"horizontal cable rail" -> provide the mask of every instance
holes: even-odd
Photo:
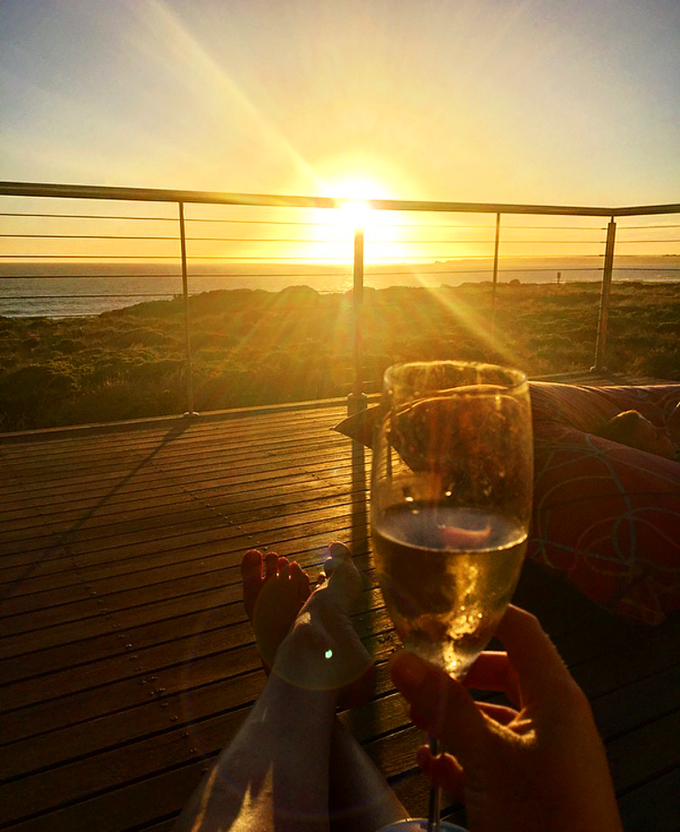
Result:
[[[175,237],[167,236],[120,235],[46,234],[10,234],[0,233],[0,238],[13,239],[76,239],[80,240],[93,239],[137,240],[176,241]],[[296,237],[278,237],[274,238],[252,237],[203,237],[187,236],[186,241],[235,242],[300,242],[337,243],[337,239],[307,239]],[[475,239],[460,239],[402,238],[400,243],[437,244],[450,244],[454,242],[458,244],[477,244],[482,243],[493,244],[493,240],[483,241]],[[531,243],[536,244],[597,244],[601,241],[567,240],[505,239],[505,244]],[[626,242],[677,242],[672,239],[658,239],[647,241],[632,240]],[[371,242],[391,242],[387,238],[374,237]]]
[[[328,197],[193,191],[160,189],[7,182],[0,182],[0,195],[158,202],[221,204],[225,205],[336,209],[341,201]],[[371,206],[377,210],[459,213],[534,214],[573,216],[633,216],[680,213],[680,203],[629,207],[602,207],[523,204],[454,202],[414,200],[371,199]]]
[[[372,200],[360,232],[350,210],[352,201],[324,197],[0,182],[0,314],[20,315],[33,308],[40,316],[75,317],[127,306],[134,302],[183,298],[186,333],[186,375],[191,387],[191,333],[188,296],[235,285],[235,281],[261,287],[288,280],[287,285],[317,281],[322,291],[354,290],[357,352],[354,397],[361,396],[361,296],[364,285],[416,279],[424,285],[444,285],[461,280],[490,283],[493,300],[491,331],[495,321],[497,284],[501,278],[559,282],[569,274],[571,280],[602,281],[595,363],[595,369],[603,368],[612,277],[680,278],[680,222],[641,223],[643,217],[680,215],[680,203],[625,207],[562,206],[403,200]],[[54,210],[54,199],[74,201],[73,212]],[[192,393],[188,390],[189,413],[193,411]],[[89,214],[84,206],[89,202],[96,209]]]

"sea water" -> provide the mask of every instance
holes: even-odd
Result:
[[[21,264],[21,270],[6,263],[0,271],[0,315],[14,317],[42,316],[53,317],[89,316],[154,300],[168,300],[182,294],[182,276],[168,268],[163,272],[152,272],[143,266],[122,267],[114,274],[102,273],[103,269],[94,264],[89,268],[61,266],[59,273],[38,264],[32,272],[28,264]],[[291,286],[305,285],[321,293],[343,293],[352,289],[353,281],[351,266],[344,269],[315,271],[309,268],[299,274],[291,270],[284,274],[264,266],[259,274],[249,270],[221,275],[189,274],[188,292],[194,294],[218,290],[246,289],[278,292]],[[364,276],[364,285],[369,288],[381,289],[393,286],[436,288],[491,281],[492,273],[489,269],[449,270],[422,265],[407,270],[402,266],[372,274],[368,270]],[[614,279],[618,281],[680,282],[680,267],[650,268],[615,269]],[[504,270],[499,276],[499,282],[518,280],[522,283],[556,283],[557,269]],[[601,268],[585,269],[562,268],[561,282],[599,282],[602,278]]]

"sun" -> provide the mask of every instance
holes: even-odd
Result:
[[[372,210],[371,200],[389,198],[387,188],[376,180],[362,175],[350,175],[327,182],[324,188],[324,195],[332,198],[337,201],[338,210],[335,220],[341,228],[349,230],[364,230],[375,221],[375,214]]]
[[[364,231],[364,257],[367,264],[391,263],[403,260],[407,253],[407,248],[401,241],[400,225],[404,220],[393,211],[380,209],[375,206],[376,201],[396,199],[400,192],[410,192],[400,171],[386,159],[363,153],[350,152],[318,161],[315,165],[315,194],[332,199],[336,209],[313,209],[313,220],[318,223],[310,254],[321,262],[345,263],[353,256],[355,234]]]
[[[324,180],[321,195],[332,198],[338,208],[318,213],[320,236],[325,239],[325,255],[336,262],[345,261],[352,250],[350,246],[356,232],[366,233],[367,248],[365,253],[368,259],[372,259],[371,254],[376,255],[375,246],[368,242],[379,233],[378,228],[384,221],[380,211],[374,209],[370,200],[390,198],[391,194],[386,186],[373,177],[359,174],[344,174]]]
[[[338,209],[335,220],[336,224],[345,229],[351,232],[360,231],[365,231],[372,223],[375,219],[370,202],[364,200],[351,199],[338,202]]]

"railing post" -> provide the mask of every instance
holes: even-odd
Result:
[[[497,212],[496,217],[495,239],[494,250],[493,272],[492,285],[492,310],[491,331],[492,337],[495,333],[496,317],[497,284],[498,276],[499,248],[500,232],[501,214]]]
[[[597,335],[594,365],[590,368],[590,372],[606,372],[605,354],[608,325],[609,303],[612,278],[616,230],[616,223],[613,216],[608,224],[607,231],[603,276],[597,330]]]
[[[184,202],[178,202],[179,210],[180,243],[181,253],[182,283],[185,329],[185,362],[186,386],[188,409],[184,416],[189,417],[198,415],[194,409],[193,380],[191,345],[191,337],[189,307],[188,278],[186,247],[185,220],[184,215]]]
[[[364,233],[362,229],[356,229],[354,238],[353,291],[353,308],[355,329],[354,348],[354,380],[352,393],[348,396],[348,416],[366,408],[367,404],[367,398],[363,391],[363,364],[362,341],[363,295],[364,260]]]

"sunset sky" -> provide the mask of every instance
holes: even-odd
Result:
[[[673,0],[231,0],[2,0],[0,7],[0,178],[5,180],[345,196],[361,184],[370,196],[440,200],[612,205],[676,202],[680,199],[680,4]]]

